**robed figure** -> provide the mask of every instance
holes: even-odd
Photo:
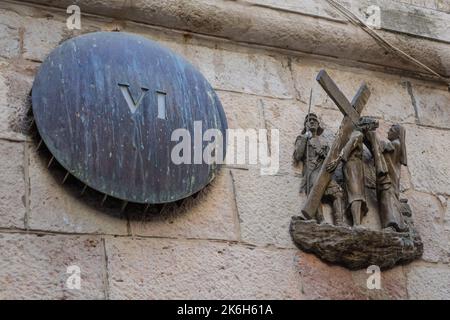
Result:
[[[295,142],[295,148],[293,156],[295,163],[303,162],[303,178],[300,190],[308,194],[316,181],[324,160],[329,152],[329,147],[319,139],[323,131],[317,115],[313,113],[309,113],[305,118],[304,127],[301,133],[297,138]],[[335,225],[344,225],[344,214],[343,191],[341,187],[337,182],[336,179],[332,179],[329,183],[322,198],[323,202],[331,204],[334,221]],[[316,219],[319,223],[324,221],[322,209],[319,205],[316,215]]]
[[[362,224],[362,219],[368,210],[365,188],[365,175],[363,161],[363,156],[364,144],[371,146],[379,145],[372,140],[375,130],[378,126],[378,121],[368,117],[363,117],[355,125],[349,139],[342,149],[337,159],[335,159],[328,164],[326,169],[331,173],[335,170],[339,162],[343,162],[343,170],[345,185],[345,190],[347,194],[347,210],[351,215],[354,227]],[[376,168],[376,172],[383,171],[386,175],[388,170]],[[377,160],[374,165],[377,167]]]
[[[379,204],[379,212],[382,225],[383,228],[394,231],[407,231],[407,226],[401,213],[400,190],[400,183],[401,165],[407,165],[407,160],[405,140],[405,131],[404,127],[398,124],[393,124],[389,130],[388,135],[388,141],[381,142],[382,150],[389,174],[383,177],[377,178],[377,193]]]

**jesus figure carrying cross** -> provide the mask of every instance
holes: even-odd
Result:
[[[324,193],[332,177],[332,173],[326,169],[332,161],[338,158],[343,148],[348,141],[354,128],[354,124],[358,122],[360,117],[361,112],[367,102],[370,95],[370,91],[366,85],[362,83],[351,104],[328,75],[325,70],[321,70],[317,76],[317,80],[330,97],[335,103],[344,116],[335,139],[324,161],[316,180],[309,193],[306,201],[302,209],[302,214],[308,219],[316,219],[316,215]]]

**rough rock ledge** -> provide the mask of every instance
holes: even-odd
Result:
[[[387,269],[391,268],[397,264],[401,264],[409,262],[421,256],[423,252],[423,244],[420,237],[412,226],[409,232],[385,232],[368,229],[337,226],[326,224],[318,224],[314,221],[306,221],[296,216],[291,219],[290,229],[290,233],[295,244],[301,249],[306,252],[310,252],[315,254],[324,261],[341,265],[353,270],[365,268],[371,265],[376,265],[383,269]]]

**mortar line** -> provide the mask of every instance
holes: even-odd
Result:
[[[296,100],[295,97],[285,96],[287,97],[276,96],[266,95],[248,92],[240,91],[236,90],[226,89],[216,87],[212,88],[216,91],[221,92],[233,93],[237,94],[241,94],[258,97],[261,98],[266,98],[275,100],[279,100],[290,101],[290,100],[294,101]]]
[[[24,40],[25,28],[21,26],[18,30],[19,38],[19,51],[21,58],[25,52],[24,47]]]
[[[408,278],[408,274],[403,266],[402,267],[403,272],[405,279],[405,285],[406,295],[406,299],[409,300],[411,299],[410,296],[408,281],[409,281]]]
[[[416,124],[420,124],[419,114],[417,106],[417,102],[414,95],[412,85],[410,81],[408,79],[406,82],[407,91],[410,97],[411,101],[415,114],[415,116]]]
[[[30,207],[31,190],[30,175],[29,170],[30,164],[29,147],[28,142],[24,142],[24,157],[23,161],[24,165],[25,195],[25,207],[24,226],[25,230],[29,230],[29,223],[31,210]]]
[[[288,61],[288,68],[290,75],[291,81],[293,85],[293,88],[295,92],[295,98],[292,100],[300,101],[301,103],[301,93],[299,89],[297,87],[297,82],[295,81],[295,77],[294,72],[292,66],[292,57],[289,56],[287,57]]]
[[[105,237],[102,237],[103,251],[104,275],[103,273],[104,291],[105,300],[109,300],[110,298],[109,278],[108,263],[108,257],[106,247],[106,241]]]
[[[250,243],[240,240],[232,240],[213,238],[197,238],[181,237],[159,236],[134,235],[130,236],[125,234],[123,235],[107,234],[85,233],[73,233],[57,231],[47,231],[32,229],[27,230],[18,228],[0,228],[0,233],[7,234],[5,233],[14,234],[22,234],[42,236],[46,235],[49,236],[61,235],[62,236],[71,236],[84,237],[88,236],[95,237],[112,237],[119,238],[138,239],[145,240],[149,239],[160,240],[191,241],[207,242],[240,245],[251,248],[267,249],[286,250],[293,250],[293,247],[281,247],[274,244],[268,245],[262,245]]]
[[[236,214],[235,215],[235,232],[237,233],[237,237],[238,241],[242,241],[241,229],[240,222],[241,221],[238,207],[237,200],[237,195],[236,190],[235,179],[232,170],[229,170],[229,173],[231,177],[232,187],[233,196],[235,209]]]
[[[266,133],[266,138],[268,151],[268,155],[271,156],[271,139],[269,139],[269,132],[266,118],[265,113],[265,107],[263,99],[259,99],[259,108],[260,126],[263,130],[264,128]],[[259,139],[259,133],[258,135],[258,141]]]
[[[0,136],[0,140],[7,141],[7,142],[20,143],[26,142],[30,142],[33,140],[26,139],[16,138],[4,136]]]

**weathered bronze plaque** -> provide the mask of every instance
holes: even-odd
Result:
[[[175,201],[189,196],[203,188],[213,179],[219,168],[217,164],[200,163],[194,164],[194,151],[201,153],[196,142],[204,149],[208,142],[201,139],[207,129],[218,129],[225,136],[227,121],[220,101],[208,82],[190,63],[170,50],[148,39],[130,34],[114,32],[99,32],[81,36],[65,41],[50,54],[41,66],[33,84],[32,95],[33,112],[38,130],[44,142],[57,161],[74,176],[92,188],[110,196],[137,203],[162,203]],[[174,163],[171,158],[172,149],[180,142],[171,138],[175,129],[186,129],[189,133],[193,159],[191,163]]]

